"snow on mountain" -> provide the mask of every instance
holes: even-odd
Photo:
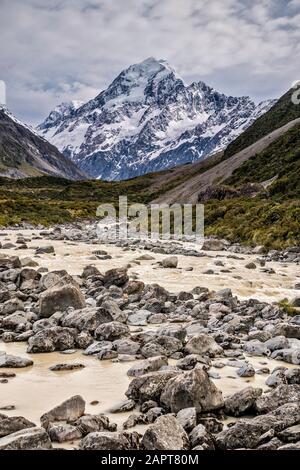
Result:
[[[203,159],[215,152],[224,148],[276,102],[268,101],[257,105],[248,97],[228,97],[216,91],[202,82],[186,85],[173,69],[166,61],[150,58],[125,70],[94,99],[84,104],[78,102],[64,103],[53,110],[43,123],[38,126],[38,132],[68,156],[82,169],[93,177],[110,180],[125,179],[152,172]]]

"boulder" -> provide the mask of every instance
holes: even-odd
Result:
[[[284,336],[276,336],[268,340],[264,343],[267,348],[268,349],[272,352],[278,350],[285,349],[289,347],[289,343],[288,339]]]
[[[33,365],[33,361],[29,359],[11,355],[7,354],[4,352],[0,351],[0,368],[24,368]]]
[[[121,402],[115,405],[110,409],[110,413],[118,413],[130,411],[134,409],[136,405],[134,401],[130,399],[126,400],[124,400]]]
[[[124,324],[117,321],[112,321],[112,322],[101,324],[95,331],[95,339],[100,341],[102,340],[113,341],[122,337],[129,334],[129,330],[128,326]]]
[[[186,408],[181,410],[177,413],[176,418],[179,423],[184,429],[185,431],[189,433],[190,432],[196,427],[197,423],[197,415],[196,408],[192,407],[190,408]]]
[[[266,413],[270,412],[283,405],[289,403],[300,403],[300,385],[287,385],[283,384],[278,386],[278,387],[270,392],[259,397],[256,401],[255,408],[259,414]]]
[[[76,427],[69,424],[55,424],[49,426],[48,430],[47,430],[49,435],[52,442],[59,442],[59,443],[76,440],[77,439],[81,439],[82,435],[79,429]]]
[[[47,352],[62,351],[74,348],[77,331],[73,329],[56,326],[55,327],[47,328],[30,337],[28,341],[27,353],[42,353]]]
[[[88,265],[87,267],[86,265],[81,276],[82,278],[86,279],[90,277],[104,278],[103,277],[103,276],[97,268],[93,265]]]
[[[199,334],[192,337],[188,342],[185,347],[186,352],[189,354],[207,355],[210,357],[215,357],[222,354],[223,350],[221,346],[219,346],[213,338],[205,334]]]
[[[63,270],[55,270],[57,271],[52,271],[45,274],[40,280],[40,287],[43,291],[48,289],[62,287],[66,285],[71,284],[75,286],[75,287],[79,287],[78,284],[72,276],[67,273],[67,271]]]
[[[224,403],[221,392],[217,388],[210,379],[206,371],[198,366],[194,369],[183,373],[169,380],[165,387],[161,396],[161,403],[167,407],[171,412],[176,413],[182,409],[192,407],[196,408],[197,413],[207,412],[217,410],[223,407]]]
[[[213,450],[215,449],[214,442],[212,436],[206,429],[202,424],[197,425],[192,431],[189,436],[190,442],[191,447],[194,448],[197,446],[201,446],[203,450]]]
[[[118,354],[132,355],[135,356],[138,352],[140,348],[140,344],[136,342],[129,339],[118,339],[113,342],[113,346],[116,350]]]
[[[24,429],[35,427],[35,424],[31,422],[25,418],[20,416],[8,416],[1,418],[1,415],[0,418],[0,438]]]
[[[164,370],[150,373],[134,378],[131,382],[126,392],[126,396],[134,401],[142,403],[151,400],[159,401],[161,394],[165,387],[168,381],[178,375],[179,372],[174,370]]]
[[[189,442],[187,434],[175,417],[171,415],[160,416],[152,425],[150,425],[147,429],[142,439],[141,444],[144,450],[187,450],[189,447]]]
[[[61,363],[50,367],[49,369],[52,371],[70,371],[79,370],[85,367],[85,365],[84,364],[76,363]]]
[[[166,356],[168,357],[177,352],[181,350],[183,346],[181,341],[173,337],[169,336],[158,336],[152,341],[146,343],[141,349],[141,353],[144,357],[148,358],[156,356]]]
[[[43,427],[47,429],[51,423],[58,421],[73,421],[79,418],[84,414],[85,410],[85,402],[81,396],[77,395],[68,399],[62,403],[46,413],[42,415],[40,419]]]
[[[147,310],[142,309],[137,311],[136,312],[129,315],[127,323],[130,325],[137,326],[146,326],[148,322],[147,321],[151,314],[151,312]]]
[[[98,307],[87,307],[81,310],[71,310],[63,314],[60,320],[60,324],[64,327],[75,328],[81,331],[85,330],[93,334],[96,329],[101,325],[105,323],[113,321],[113,318],[111,314]]]
[[[267,414],[251,419],[242,419],[238,421],[233,425],[225,429],[214,437],[218,449],[225,450],[230,450],[246,448],[247,449],[253,449],[264,443],[264,437],[266,433],[270,433],[270,437],[274,434],[298,423],[300,418],[299,403],[288,403]]]
[[[222,240],[214,239],[206,239],[203,244],[202,249],[202,250],[213,251],[223,251],[226,247],[228,245],[226,241]]]
[[[162,261],[162,264],[163,268],[177,268],[178,262],[178,257],[176,256],[171,256],[166,258],[165,257]]]
[[[278,434],[278,438],[287,443],[300,441],[300,424],[299,424],[292,426],[282,431]]]
[[[113,285],[122,287],[123,286],[128,282],[129,278],[127,274],[127,269],[123,268],[116,268],[110,270],[106,272],[103,279],[103,283],[105,287],[109,287],[109,286]]]
[[[17,298],[13,298],[15,299],[10,299],[6,301],[1,305],[0,306],[0,315],[6,316],[12,314],[17,311],[23,311],[24,309],[24,305],[23,301]]]
[[[139,445],[139,439],[137,433],[132,433],[120,432],[116,433],[106,432],[94,432],[89,434],[81,440],[79,447],[82,450],[95,450],[124,451],[138,449]]]
[[[237,392],[225,399],[225,413],[230,416],[241,416],[252,410],[256,402],[257,398],[262,395],[262,389],[250,387],[249,387]]]
[[[255,374],[255,370],[253,366],[249,363],[244,365],[237,370],[237,374],[238,376],[247,378],[248,377],[253,377]]]
[[[166,366],[168,365],[168,361],[166,357],[162,356],[155,356],[157,357],[152,357],[148,359],[137,364],[135,364],[128,370],[127,375],[131,377],[141,376],[150,372],[156,371],[160,369],[161,367]]]
[[[50,245],[45,245],[47,246],[38,247],[36,250],[36,254],[51,254],[55,253],[54,247]]]
[[[75,309],[81,309],[85,307],[85,300],[83,295],[79,288],[71,284],[66,285],[61,287],[53,287],[49,289],[42,293],[40,297],[39,306],[39,313],[42,318],[47,318],[54,314],[55,312],[60,311],[65,311],[68,307],[72,307]]]
[[[87,414],[82,416],[71,424],[76,425],[83,437],[90,433],[95,432],[106,431],[104,430],[115,431],[116,429],[116,424],[110,424],[109,420],[106,416],[102,414],[96,415],[91,415]]]
[[[131,280],[127,282],[123,289],[124,294],[129,295],[137,294],[143,291],[145,285],[142,281],[136,280]]]
[[[300,339],[300,325],[291,322],[291,323],[285,322],[287,323],[282,323],[278,324],[275,328],[275,332],[277,336],[283,336],[287,338],[293,338]]]
[[[253,340],[245,343],[243,347],[244,351],[250,355],[257,356],[266,356],[270,355],[270,351],[267,347],[266,344],[258,340]]]
[[[52,448],[52,445],[49,436],[45,430],[45,429],[38,427],[34,427],[21,430],[11,434],[5,437],[0,438],[0,450],[42,450],[46,449],[47,450]]]

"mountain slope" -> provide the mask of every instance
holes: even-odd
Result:
[[[94,99],[83,105],[76,103],[64,104],[56,108],[38,128],[38,132],[73,160],[81,168],[95,178],[114,180],[126,179],[147,173],[171,168],[184,163],[198,161],[224,148],[259,117],[273,105],[275,101],[267,101],[257,106],[249,97],[233,98],[219,93],[202,82],[187,85],[165,61],[150,58],[138,64],[132,65],[118,76],[107,89],[103,91]]]
[[[87,177],[76,165],[58,151],[58,149],[42,138],[33,130],[19,121],[4,108],[0,108],[0,174],[15,178],[21,178],[31,176],[37,176],[45,174],[73,179],[82,179]]]
[[[250,183],[263,183],[266,181],[270,181],[269,189],[270,195],[281,200],[295,198],[300,199],[300,119],[298,119],[298,124],[294,126],[280,138],[267,147],[263,152],[255,155],[234,171],[233,175],[223,182],[224,184],[236,187]]]
[[[259,118],[244,132],[227,147],[224,154],[224,158],[226,159],[256,142],[261,138],[267,135],[275,130],[296,119],[300,118],[300,105],[293,104],[292,96],[295,90],[291,89],[277,101],[277,103],[267,112]]]
[[[278,129],[241,151],[224,160],[224,153],[206,172],[201,172],[197,171],[185,181],[163,193],[152,202],[159,203],[196,203],[200,192],[204,191],[212,185],[217,185],[222,183],[227,179],[240,167],[248,160],[259,154],[271,145],[275,141],[286,134],[287,131],[300,123],[300,119],[293,121]],[[211,157],[206,161],[209,163]],[[254,171],[255,174],[255,166]]]

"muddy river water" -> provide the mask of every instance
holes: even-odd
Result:
[[[292,288],[300,279],[297,265],[280,263],[268,263],[276,272],[272,275],[265,274],[259,269],[251,271],[244,267],[248,262],[255,260],[255,256],[243,255],[243,260],[228,259],[225,252],[210,254],[202,258],[179,256],[179,269],[162,270],[154,268],[153,263],[164,255],[152,254],[156,259],[135,264],[134,260],[144,252],[140,250],[134,252],[113,246],[91,245],[83,243],[77,244],[65,241],[51,241],[42,239],[29,241],[27,250],[0,250],[10,255],[17,255],[21,258],[30,257],[49,270],[66,269],[70,274],[78,275],[87,264],[95,264],[101,272],[131,263],[130,272],[135,274],[146,283],[157,282],[171,291],[189,290],[198,285],[218,290],[229,286],[238,297],[253,297],[270,302],[277,301],[285,297],[290,298],[297,294]],[[72,354],[52,353],[28,355],[26,351],[26,343],[0,343],[0,350],[14,355],[31,358],[34,362],[34,366],[23,369],[6,369],[16,373],[16,377],[9,379],[7,383],[0,384],[0,408],[14,406],[12,410],[2,411],[8,415],[20,415],[38,423],[41,415],[64,400],[76,394],[82,395],[86,402],[86,412],[95,414],[103,412],[109,415],[112,421],[121,425],[132,412],[111,415],[109,409],[123,399],[130,380],[126,374],[133,362],[124,362],[100,361],[95,357],[83,355],[81,351],[77,351]],[[234,367],[226,366],[221,369],[211,368],[212,372],[218,372],[222,378],[213,380],[226,396],[249,385],[254,385],[266,389],[265,381],[268,376],[257,374],[252,378],[239,378]],[[262,357],[252,357],[248,359],[256,369],[267,367],[271,370],[278,366],[293,367],[288,364]],[[48,369],[57,363],[77,363],[85,364],[85,368],[66,372],[54,372]],[[110,261],[91,260],[92,252],[98,249],[104,249],[113,257]],[[54,245],[56,255],[45,254],[38,257],[34,255],[36,246]],[[17,236],[16,232],[8,232],[0,238],[2,242],[14,242]],[[214,262],[219,255],[230,273],[222,273]],[[203,270],[214,269],[215,275],[203,275]],[[32,236],[32,232],[21,231],[24,236]],[[94,406],[90,403],[94,401],[100,402]],[[192,267],[193,271],[185,270]]]

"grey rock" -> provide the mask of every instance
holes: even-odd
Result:
[[[40,316],[43,318],[47,318],[54,314],[55,312],[60,311],[65,311],[68,307],[72,307],[75,309],[81,309],[85,307],[85,301],[84,297],[79,288],[70,284],[68,284],[62,287],[53,287],[47,290],[40,295],[39,308]]]
[[[196,427],[197,423],[197,415],[196,408],[192,407],[190,408],[186,408],[181,410],[177,413],[176,418],[185,431],[189,433],[190,432]]]
[[[134,401],[129,399],[127,400],[123,400],[122,402],[115,405],[110,409],[110,413],[117,413],[126,412],[130,411],[134,409],[136,405]]]
[[[55,425],[50,425],[48,429],[48,433],[52,442],[59,442],[59,443],[76,440],[77,439],[81,439],[82,435],[79,429],[76,427],[69,424],[53,424]]]
[[[159,371],[146,374],[142,376],[137,377],[132,380],[126,392],[126,396],[131,399],[137,402],[143,403],[149,400],[153,400],[159,402],[162,391],[164,390],[168,381],[172,378],[178,375],[179,372],[174,370],[166,370],[164,371]]]
[[[201,423],[199,425],[195,427],[189,435],[190,443],[192,448],[195,448],[196,446],[200,446],[205,450],[213,450],[215,449],[214,442],[212,436]]]
[[[300,402],[300,385],[280,385],[275,389],[270,392],[259,397],[256,401],[255,407],[258,413],[267,413],[274,410],[279,407],[285,404],[290,403],[295,403]]]
[[[109,432],[105,432],[94,432],[89,434],[84,438],[81,441],[79,446],[81,450],[106,450],[115,451],[113,450],[124,451],[138,449],[139,443],[138,433],[128,433],[124,432],[114,433]]]
[[[224,410],[227,415],[232,416],[241,416],[252,410],[256,402],[257,398],[262,395],[262,389],[258,388],[248,387],[241,390],[226,398],[225,401],[225,408]]]
[[[77,395],[68,399],[62,403],[46,413],[41,416],[41,423],[43,427],[47,429],[51,423],[58,421],[73,421],[79,418],[84,414],[85,410],[85,402],[81,396]]]
[[[35,424],[31,422],[25,418],[20,416],[4,416],[4,414],[2,419],[0,414],[0,438],[24,429],[35,427]]]
[[[178,262],[178,257],[174,256],[169,256],[171,257],[164,258],[162,261],[162,266],[165,268],[177,268]]]
[[[151,425],[147,429],[143,437],[141,442],[142,446],[145,450],[185,450],[189,448],[189,442],[187,434],[183,428],[173,415],[166,415],[160,417]]]
[[[161,403],[167,407],[172,412],[177,413],[182,409],[191,407],[195,407],[198,413],[213,411],[222,408],[224,405],[222,394],[211,381],[206,371],[200,367],[197,367],[191,371],[183,373],[169,380],[165,387],[161,396]]]
[[[95,331],[95,339],[100,340],[98,341],[104,340],[113,341],[129,334],[129,330],[128,326],[116,321],[112,321],[112,322],[101,324]]]
[[[127,375],[130,377],[135,377],[159,370],[162,367],[168,365],[168,361],[166,357],[162,356],[155,356],[157,357],[152,357],[148,359],[137,364],[135,364],[128,370]]]
[[[188,342],[185,347],[186,352],[189,354],[207,355],[210,357],[215,357],[221,355],[223,351],[222,347],[217,344],[215,340],[211,337],[205,334],[198,334],[191,338]]]
[[[4,352],[0,351],[0,368],[24,368],[33,365],[33,361],[29,359],[11,355],[7,354]]]
[[[45,429],[38,427],[34,427],[32,428],[24,429],[11,434],[7,436],[0,439],[0,450],[36,450],[51,449],[52,445],[49,436],[45,430]]]
[[[73,329],[55,326],[55,327],[48,328],[40,331],[35,335],[30,337],[28,341],[28,345],[27,352],[32,353],[40,353],[47,352],[62,351],[74,348],[75,344],[75,339],[77,332]]]
[[[255,375],[255,371],[254,367],[250,364],[245,364],[245,365],[238,369],[237,371],[237,375],[241,377],[252,377]]]

